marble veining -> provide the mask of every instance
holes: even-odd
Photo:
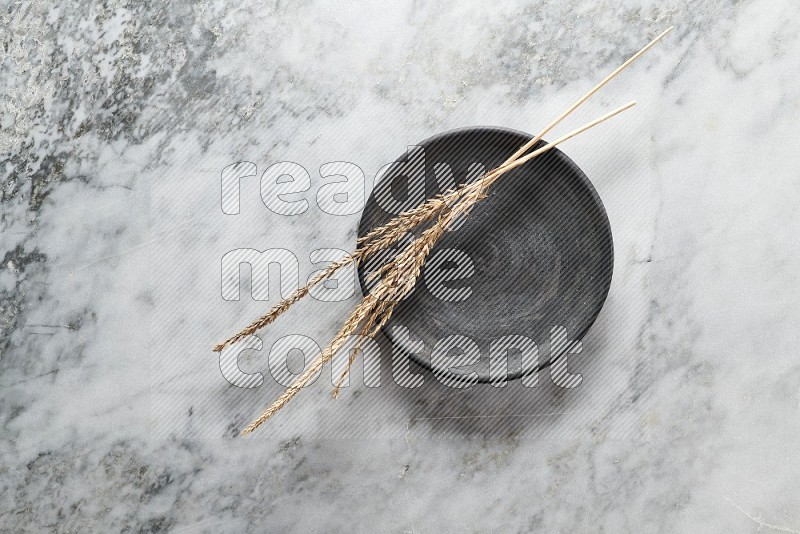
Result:
[[[79,0],[74,2],[7,2],[0,12],[0,174],[0,530],[11,532],[440,532],[800,532],[800,367],[796,355],[800,320],[799,153],[800,87],[796,82],[800,21],[792,0],[541,1],[486,4],[416,0],[345,6],[322,2],[144,2]],[[438,132],[466,125],[497,125],[533,132],[669,24],[675,32],[577,113],[563,132],[635,97],[638,107],[562,148],[591,178],[608,211],[615,240],[615,271],[608,302],[572,364],[584,377],[580,388],[561,391],[543,378],[539,388],[443,390],[428,373],[423,388],[366,387],[359,367],[339,401],[330,401],[330,371],[260,431],[243,440],[235,434],[283,388],[269,377],[259,389],[238,389],[225,382],[211,346],[265,310],[243,284],[241,301],[225,301],[220,294],[220,258],[231,249],[284,247],[297,255],[302,280],[316,268],[308,254],[320,248],[352,250],[359,215],[332,216],[316,205],[322,163],[355,162],[369,180],[408,146]],[[295,161],[310,172],[309,210],[295,217],[275,216],[261,202],[257,177],[242,179],[239,215],[220,211],[220,172],[239,160],[255,163],[258,175],[278,161]],[[303,334],[325,345],[357,298],[337,302],[306,302],[261,336],[265,348],[241,356],[242,370],[266,372],[268,347],[285,334]],[[271,303],[281,288],[270,280]]]

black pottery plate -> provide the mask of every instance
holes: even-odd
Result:
[[[596,319],[608,294],[613,268],[613,245],[609,220],[597,192],[580,168],[556,148],[505,174],[457,229],[446,233],[434,247],[413,293],[400,303],[383,331],[395,345],[418,363],[444,376],[457,378],[476,371],[479,382],[490,381],[489,357],[493,341],[497,350],[505,336],[524,336],[538,346],[538,368],[528,368],[518,353],[508,350],[507,369],[510,380],[548,365],[553,355],[549,349],[554,329],[565,328],[569,340],[581,340]],[[532,137],[526,133],[500,128],[479,127],[458,129],[433,136],[408,151],[384,172],[368,201],[359,226],[359,236],[390,220],[393,216],[448,188],[480,177],[479,168],[494,169]],[[456,369],[431,364],[431,350],[452,335],[467,336],[480,349],[480,358]],[[362,289],[367,287],[365,276],[376,267],[375,263],[360,266],[358,273]]]

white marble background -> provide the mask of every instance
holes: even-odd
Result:
[[[490,532],[800,532],[800,339],[800,212],[800,83],[800,16],[793,0],[540,1],[474,6],[467,2],[414,0],[354,6],[330,2],[5,2],[0,11],[0,170],[3,176],[0,225],[0,530],[11,532]],[[282,389],[272,381],[253,391],[227,385],[210,346],[263,311],[265,302],[225,302],[220,295],[220,257],[238,247],[291,249],[301,258],[301,277],[314,270],[307,253],[319,247],[353,248],[358,216],[331,217],[313,203],[321,163],[347,159],[371,176],[410,145],[440,131],[467,125],[500,125],[533,132],[669,24],[677,28],[665,41],[577,113],[563,132],[635,97],[641,103],[626,115],[563,147],[594,182],[608,210],[615,238],[616,266],[609,300],[574,363],[585,379],[580,388],[568,392],[510,386],[500,396],[484,387],[457,394],[427,385],[420,390],[366,389],[357,378],[338,401],[328,399],[329,383],[321,379],[259,432],[243,440],[236,432]],[[241,215],[225,217],[219,209],[220,170],[240,159],[255,162],[260,173],[275,161],[293,160],[311,171],[310,210],[294,218],[274,216],[259,201],[257,179],[243,182]],[[334,304],[307,302],[262,336],[267,349],[281,334],[301,333],[325,343],[356,299]],[[265,350],[241,359],[249,372],[266,368]]]

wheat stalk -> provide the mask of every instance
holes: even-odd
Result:
[[[293,382],[275,402],[271,405],[257,418],[253,421],[241,432],[242,436],[249,434],[278,411],[296,395],[300,390],[311,382],[316,374],[336,353],[352,334],[354,334],[358,326],[365,318],[369,316],[377,301],[375,297],[368,294],[348,319],[323,353],[297,378]]]
[[[271,323],[291,306],[309,293],[310,289],[331,276],[342,267],[352,262],[356,265],[402,239],[408,232],[436,219],[436,224],[430,225],[415,239],[404,247],[395,257],[369,276],[368,281],[378,281],[350,316],[322,354],[265,410],[242,431],[242,436],[252,432],[288,403],[300,390],[311,382],[316,374],[344,345],[351,336],[360,336],[348,359],[347,365],[335,385],[332,395],[335,399],[366,339],[374,337],[390,318],[398,302],[413,291],[426,259],[437,242],[459,217],[466,216],[478,202],[487,196],[489,188],[503,175],[554,148],[561,143],[601,123],[633,106],[636,102],[630,102],[523,156],[532,147],[547,133],[584,102],[672,30],[671,26],[645,46],[547,125],[543,130],[522,146],[499,167],[485,174],[483,178],[438,195],[420,205],[397,216],[384,225],[372,230],[357,241],[358,247],[354,253],[338,260],[316,275],[306,284],[250,325],[212,349],[218,352]]]
[[[363,345],[367,339],[373,338],[388,321],[397,303],[392,301],[388,301],[382,303],[379,309],[372,315],[368,319],[362,329],[362,334],[350,354],[346,367],[340,375],[336,383],[332,392],[332,397],[336,399],[345,380],[349,374],[353,364]]]

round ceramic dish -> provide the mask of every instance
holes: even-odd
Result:
[[[548,365],[553,355],[549,349],[554,329],[565,328],[569,340],[581,339],[596,319],[607,296],[613,272],[613,242],[607,214],[593,186],[576,164],[555,148],[503,176],[457,229],[446,233],[435,246],[413,293],[398,305],[384,332],[395,345],[420,365],[453,379],[477,372],[478,381],[490,381],[489,354],[503,336],[523,336],[538,345],[538,367],[526,366],[518,351],[507,351],[507,379],[515,379]],[[533,136],[528,134],[501,128],[476,127],[453,130],[431,137],[405,153],[383,174],[367,203],[359,227],[360,236],[420,202],[422,193],[428,198],[456,184],[477,178],[476,163],[488,170],[498,166]],[[440,366],[438,357],[432,366],[431,352],[437,343],[453,335],[469,337],[480,350],[480,358],[457,368]],[[367,287],[365,276],[377,266],[373,263],[360,266],[358,273],[362,289]]]

